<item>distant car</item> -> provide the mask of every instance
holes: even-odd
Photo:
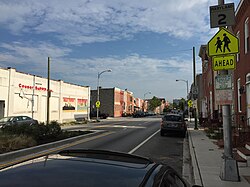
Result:
[[[8,116],[10,117],[5,117],[1,119],[0,120],[0,127],[2,127],[14,125],[34,125],[38,124],[38,121],[27,116]]]
[[[162,137],[163,135],[164,137],[165,133],[178,133],[183,137],[185,137],[187,129],[186,121],[184,119],[183,115],[177,114],[167,114],[162,118],[160,134],[161,134]]]
[[[75,150],[66,150],[58,153],[34,159],[0,170],[0,182],[1,186],[17,186],[34,187],[32,186],[41,187],[53,187],[55,186],[66,187],[70,186],[75,187],[96,187],[100,186],[105,187],[165,187],[169,186],[178,187],[188,187],[191,185],[183,179],[174,169],[168,166],[156,163],[151,160],[150,159],[134,155],[124,153],[99,150],[86,150],[79,149]]]
[[[133,116],[134,118],[145,117],[145,113],[142,111],[137,111],[133,113]]]

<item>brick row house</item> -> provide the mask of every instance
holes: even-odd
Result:
[[[101,104],[99,110],[100,114],[108,114],[108,116],[113,117],[129,116],[133,114],[134,112],[138,110],[142,111],[143,109],[143,100],[139,98],[135,98],[133,95],[133,92],[127,90],[127,89],[123,90],[119,88],[113,87],[115,88],[101,88],[100,86],[99,92],[100,102]],[[97,90],[91,90],[91,97],[90,101],[91,109],[91,114],[94,115],[96,114],[96,108],[95,104],[97,100]]]
[[[236,10],[235,14],[236,18],[236,24],[232,27],[228,28],[239,40],[239,49],[240,53],[236,55],[236,69],[227,72],[232,75],[233,94],[232,113],[233,137],[233,142],[234,146],[238,146],[243,144],[247,141],[250,141],[250,84],[250,48],[249,39],[250,31],[249,33],[250,5],[250,0],[241,0]],[[211,59],[207,54],[207,45],[201,45],[199,55],[202,61],[202,78],[203,90],[201,100],[201,107],[199,112],[199,116],[202,120],[200,125],[204,125],[208,122],[217,122],[217,125],[222,119],[221,110],[221,106],[216,104],[215,97],[216,90],[214,81],[216,76],[219,72],[212,70],[212,63]]]
[[[249,123],[250,115],[250,52],[249,37],[250,31],[249,33],[250,5],[250,0],[242,0],[239,5],[237,9],[235,14],[236,18],[236,24],[232,28],[233,32],[239,40],[239,45],[240,53],[236,57],[237,64],[236,65],[236,69],[234,72],[234,101],[234,109],[236,128],[238,131],[239,139],[240,143],[245,141],[250,140],[250,133],[249,129],[250,121]]]
[[[202,96],[200,96],[201,103],[201,107],[199,111],[199,117],[201,120],[205,120],[205,122],[211,122],[212,120],[216,120],[216,117],[219,112],[218,108],[219,108],[215,103],[215,94],[214,83],[214,79],[217,74],[217,72],[212,71],[212,63],[211,58],[208,57],[207,52],[207,45],[203,45],[200,47],[199,56],[201,57],[202,61],[202,78],[201,83],[203,86]]]

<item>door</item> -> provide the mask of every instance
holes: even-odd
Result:
[[[0,119],[4,117],[5,105],[5,101],[2,101],[1,99],[0,104]]]

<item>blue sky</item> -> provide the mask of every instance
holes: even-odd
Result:
[[[193,80],[192,47],[196,48],[196,73],[201,73],[201,61],[198,56],[200,45],[206,44],[218,29],[210,29],[209,7],[218,4],[217,0],[128,0],[124,1],[118,0],[72,0],[68,1],[56,0],[0,0],[0,68],[12,67],[19,71],[46,77],[47,73],[47,58],[51,56],[51,78],[55,80],[60,79],[72,83],[90,87],[95,90],[97,83],[97,73],[107,69],[112,69],[112,73],[105,73],[101,75],[100,82],[101,87],[116,87],[132,91],[135,97],[143,98],[144,94],[150,91],[152,95],[147,95],[147,99],[153,96],[163,97],[170,101],[174,98],[186,97],[186,82],[175,82],[176,79],[188,80],[190,85]],[[224,3],[235,3],[235,9],[240,0],[226,1]]]

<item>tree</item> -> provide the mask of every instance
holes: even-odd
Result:
[[[157,107],[161,105],[161,100],[154,96],[149,102],[149,110],[154,111],[156,108]]]
[[[179,103],[179,109],[183,111],[185,110],[185,102],[186,102],[184,98],[182,98]]]

